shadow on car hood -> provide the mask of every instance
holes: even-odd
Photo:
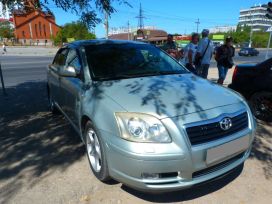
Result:
[[[130,112],[140,112],[154,115],[159,118],[173,117],[198,112],[202,112],[205,110],[241,102],[241,99],[231,91],[206,80],[202,79],[191,74],[183,74],[181,75],[170,75],[135,78],[125,79],[113,81],[108,81],[102,82],[99,86],[103,93],[112,99],[126,110]]]

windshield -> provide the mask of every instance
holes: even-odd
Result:
[[[152,45],[144,44],[125,43],[123,44],[112,44],[90,45],[85,47],[87,59],[94,80],[105,80],[125,78],[130,78],[157,75],[174,74],[178,74],[189,73],[184,67],[174,60],[169,56],[159,49]]]

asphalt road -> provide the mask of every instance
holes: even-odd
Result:
[[[6,87],[13,86],[24,82],[31,81],[44,81],[46,78],[46,67],[53,61],[53,56],[20,56],[2,55],[0,58],[1,63]],[[236,64],[253,63],[262,62],[265,58],[265,52],[263,49],[258,57],[242,57],[237,55],[234,57],[234,61]],[[216,68],[216,63],[212,59],[211,68]]]
[[[46,69],[48,65],[52,62],[53,56],[16,56],[2,55],[0,58],[3,74],[6,87],[14,86],[18,84],[30,81],[42,81],[46,80]]]
[[[188,202],[192,203],[266,203],[272,199],[272,151],[271,147],[272,141],[271,134],[272,130],[271,125],[259,123],[257,133],[250,158],[246,161],[243,171],[239,169],[228,176],[210,183],[205,184],[187,190],[170,193],[155,195],[138,192],[117,182],[105,184],[97,180],[91,172],[85,153],[84,146],[68,122],[60,115],[54,116],[47,111],[46,76],[46,66],[52,61],[52,57],[28,56],[7,56],[1,56],[4,77],[7,88],[8,98],[3,98],[0,88],[0,203],[6,204],[11,203],[76,203],[118,203],[174,203]],[[236,57],[236,62],[245,63],[263,61],[264,52],[258,57]]]

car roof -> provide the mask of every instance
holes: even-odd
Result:
[[[146,43],[138,41],[121,40],[116,40],[100,39],[93,39],[91,40],[80,40],[69,43],[64,46],[65,47],[77,47],[84,46],[95,45],[112,44],[146,44]]]

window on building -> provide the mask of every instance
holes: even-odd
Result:
[[[36,23],[35,25],[35,30],[36,38],[38,36],[37,25]]]
[[[42,26],[40,21],[39,23],[39,31],[41,37],[42,35]]]
[[[25,38],[25,31],[22,31],[22,37]]]
[[[46,36],[46,27],[44,23],[43,27],[44,33],[45,38]]]

